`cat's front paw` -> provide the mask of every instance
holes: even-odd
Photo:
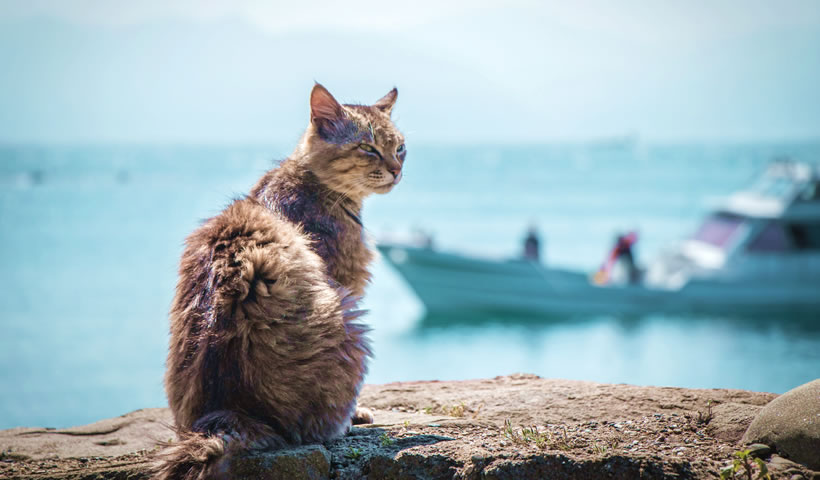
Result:
[[[356,410],[352,418],[352,425],[363,424],[370,424],[374,423],[374,415],[372,410],[364,407],[357,406]]]

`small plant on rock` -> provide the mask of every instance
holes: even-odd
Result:
[[[347,452],[346,457],[350,459],[355,460],[359,459],[362,455],[362,451],[359,449],[354,447],[350,447],[350,450]]]
[[[523,427],[518,431],[513,427],[510,420],[506,418],[504,428],[504,433],[507,438],[515,444],[532,444],[541,449],[545,449],[549,448],[567,451],[573,447],[573,442],[569,436],[565,426],[556,436],[548,429],[543,432],[539,430],[537,426]]]
[[[697,417],[696,421],[698,425],[708,425],[709,423],[714,417],[712,409],[712,404],[711,400],[706,402],[706,411],[698,411]]]
[[[383,433],[379,438],[380,442],[383,447],[387,447],[392,445],[396,443],[396,440],[387,435],[387,433]]]
[[[530,442],[534,443],[538,448],[543,449],[547,447],[548,434],[543,433],[539,432],[537,426],[528,427],[522,427],[521,434],[525,442],[530,443]]]
[[[753,458],[749,450],[742,450],[734,453],[735,457],[732,464],[723,468],[720,473],[720,480],[727,480],[740,479],[745,480],[772,480],[772,476],[768,473],[768,469],[765,462],[759,458]]]
[[[461,418],[459,417],[464,417],[465,413],[465,406],[463,402],[458,405],[454,405],[449,407],[446,406],[442,407],[442,412],[449,416],[456,417]]]
[[[608,446],[605,444],[599,444],[598,442],[594,442],[592,448],[594,453],[598,454],[599,455],[606,455],[606,454],[608,450]]]
[[[511,423],[510,419],[505,419],[504,426],[504,433],[505,437],[515,444],[527,444],[528,442],[524,435],[515,430]]]
[[[550,434],[550,443],[551,447],[557,449],[565,451],[571,450],[576,442],[570,437],[565,424],[558,432],[554,439]]]

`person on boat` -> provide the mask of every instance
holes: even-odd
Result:
[[[527,235],[524,240],[524,244],[523,257],[524,259],[537,262],[540,261],[540,240],[536,229],[534,226],[530,226],[527,232]]]
[[[628,283],[633,284],[638,283],[640,279],[640,271],[635,262],[632,247],[638,240],[637,232],[633,231],[626,234],[617,234],[615,244],[605,262],[593,277],[593,281],[597,284],[606,284],[610,281],[613,268],[618,262],[626,268]]]
[[[627,234],[618,235],[616,242],[615,253],[616,251],[616,259],[625,266],[628,276],[628,280],[630,284],[634,284],[639,281],[640,273],[636,265],[632,249],[632,247],[637,240],[637,232],[631,232]]]

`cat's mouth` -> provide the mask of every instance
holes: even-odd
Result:
[[[392,190],[394,186],[395,185],[391,182],[389,183],[373,187],[372,189],[375,193],[379,193],[381,194],[386,193]]]
[[[393,186],[398,185],[398,184],[401,180],[403,176],[403,172],[401,171],[399,171],[398,175],[394,175],[394,178],[391,184]]]
[[[386,174],[380,171],[372,173],[369,177],[371,181],[371,189],[376,193],[387,193],[400,182],[403,175],[401,171],[396,175],[389,173]]]

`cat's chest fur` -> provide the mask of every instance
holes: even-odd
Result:
[[[316,181],[309,172],[295,171],[284,165],[265,176],[253,190],[252,195],[275,214],[282,215],[290,221],[301,226],[303,231],[311,239],[311,247],[323,260],[330,280],[346,288],[356,296],[362,296],[370,277],[368,267],[373,257],[372,251],[368,248],[364,239],[363,228],[356,217],[358,208],[353,206],[356,211],[342,205],[343,199],[334,198],[328,190]]]

